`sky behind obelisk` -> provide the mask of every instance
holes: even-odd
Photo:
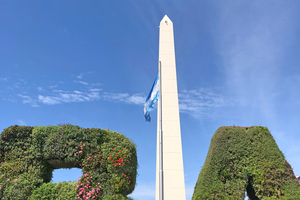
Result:
[[[143,104],[157,74],[158,62],[158,50],[159,22],[166,13],[174,25],[174,32],[183,155],[187,199],[191,199],[192,193],[200,171],[204,163],[212,135],[219,127],[232,125],[247,126],[259,125],[268,127],[296,175],[300,175],[300,152],[298,127],[300,116],[300,25],[299,0],[283,1],[207,1],[94,1],[0,1],[0,131],[12,125],[44,126],[62,123],[69,123],[83,127],[97,127],[117,131],[132,139],[137,146],[139,167],[136,188],[131,197],[140,200],[153,200],[155,195],[156,145],[156,109],[151,113],[152,123],[145,122],[143,115]],[[54,171],[53,182],[76,180],[81,173],[78,169]]]

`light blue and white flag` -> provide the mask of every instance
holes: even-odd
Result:
[[[160,83],[159,78],[159,74],[158,74],[154,82],[149,94],[148,95],[145,102],[144,107],[144,114],[146,121],[150,122],[151,120],[150,114],[149,112],[154,108],[154,104],[158,101],[159,97]]]

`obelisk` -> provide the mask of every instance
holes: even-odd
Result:
[[[156,180],[156,200],[159,200],[159,163],[160,159],[159,148],[159,133],[160,131],[159,124],[162,123],[163,160],[163,200],[186,200],[185,190],[184,175],[182,151],[181,134],[179,112],[178,98],[177,81],[174,43],[173,24],[166,14],[160,23],[159,42],[159,59],[161,67],[161,87],[160,96],[162,96],[162,115],[160,115],[160,109],[158,109],[157,116],[157,147]],[[158,103],[158,108],[160,108],[160,100]]]

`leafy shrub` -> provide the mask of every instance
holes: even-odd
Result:
[[[29,199],[32,200],[44,200],[42,199],[49,200],[60,200],[77,199],[76,197],[77,193],[75,189],[77,183],[79,182],[72,182],[74,183],[67,182],[53,183],[49,182],[51,183],[45,183],[35,190],[33,192]]]
[[[217,199],[243,199],[246,190],[250,199],[260,199],[264,200],[279,199],[300,199],[300,188],[291,167],[285,159],[283,154],[279,149],[274,139],[267,128],[258,126],[250,127],[239,127],[235,126],[231,127],[221,127],[217,130],[212,138],[209,150],[206,159],[199,176],[194,191],[192,200]]]
[[[0,199],[71,199],[69,198],[83,199],[90,198],[101,199],[115,195],[125,197],[133,191],[136,183],[137,163],[136,146],[130,140],[120,133],[93,128],[92,129],[79,127],[68,124],[61,124],[58,126],[38,126],[34,127],[24,126],[13,126],[9,127],[2,132],[0,140]],[[62,168],[75,168],[82,168],[82,175],[77,183],[69,183],[65,182],[57,184],[49,183],[52,177],[52,170]],[[112,155],[119,157],[114,160],[110,159]]]

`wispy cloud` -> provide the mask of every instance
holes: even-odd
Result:
[[[64,103],[83,102],[88,102],[98,100],[109,101],[117,103],[123,103],[127,104],[136,105],[142,107],[145,101],[146,95],[142,93],[136,93],[132,94],[125,92],[115,92],[103,91],[103,89],[96,87],[91,86],[95,84],[89,84],[85,82],[81,81],[74,81],[74,82],[83,84],[85,88],[79,90],[69,89],[64,86],[64,89],[60,89],[58,85],[52,85],[45,87],[40,86],[35,88],[40,93],[36,95],[20,93],[16,95],[22,99],[22,103],[31,105],[33,107],[38,107],[41,105],[55,105]],[[179,93],[179,104],[180,112],[190,115],[196,118],[213,117],[216,109],[230,105],[228,104],[229,100],[224,97],[221,93],[216,90],[201,88],[190,90],[185,90]]]
[[[88,97],[94,100],[99,100],[100,99],[100,95],[99,92],[91,92],[87,94]]]
[[[218,24],[218,28],[215,35],[216,43],[223,62],[225,75],[225,84],[231,94],[242,101],[246,104],[253,104],[255,101],[255,106],[259,109],[265,117],[270,117],[275,116],[274,109],[274,99],[271,95],[276,92],[280,83],[281,70],[287,67],[282,65],[289,47],[294,41],[298,40],[294,27],[293,21],[293,12],[283,12],[282,7],[287,5],[283,2],[276,4],[272,4],[266,0],[262,4],[258,4],[252,1],[247,1],[236,4],[228,4],[224,2],[217,4],[219,17],[221,19]],[[281,19],[289,19],[284,21]]]
[[[134,94],[132,95],[128,98],[126,102],[129,103],[135,104],[138,105],[143,105],[145,101],[145,96],[138,94]]]
[[[99,92],[86,92],[74,91],[71,93],[64,93],[59,91],[55,91],[59,93],[57,94],[50,95],[48,96],[38,95],[38,101],[42,103],[43,104],[49,105],[53,105],[62,103],[79,102],[83,102],[96,100],[100,99],[100,95]]]
[[[10,95],[9,96],[8,98],[2,98],[2,100],[7,101],[13,102],[16,103],[17,101],[15,98]]]
[[[74,81],[75,83],[79,83],[84,85],[88,85],[89,83],[82,81]]]
[[[97,92],[102,91],[102,89],[96,88],[93,88],[91,89],[88,90],[92,92]]]
[[[263,1],[258,4],[254,1],[242,1],[237,4],[228,4],[224,2],[219,2],[216,6],[218,9],[219,19],[217,28],[214,37],[217,50],[221,56],[225,81],[224,85],[231,96],[246,105],[239,113],[247,113],[246,117],[240,118],[248,123],[261,121],[269,127],[273,129],[278,126],[283,126],[286,132],[274,131],[274,136],[278,144],[284,149],[287,160],[291,160],[292,164],[299,173],[300,165],[298,161],[300,149],[297,143],[299,139],[298,133],[292,133],[292,128],[288,133],[289,125],[293,126],[294,119],[299,115],[297,102],[300,98],[299,91],[300,82],[297,80],[299,76],[298,63],[296,60],[292,61],[288,59],[296,55],[293,47],[299,40],[297,33],[299,26],[297,19],[298,12],[294,5],[283,1],[273,4],[272,1]]]
[[[23,101],[21,101],[25,104],[29,104],[33,107],[40,107],[37,105],[37,101],[33,99],[29,96],[20,94],[17,95],[23,99]]]
[[[23,103],[31,103],[32,101],[31,97],[24,95],[18,94],[18,97],[19,95],[22,99],[23,97]]]
[[[95,83],[91,84],[91,86],[102,86],[104,84],[98,83]]]
[[[21,84],[27,84],[27,81],[23,80],[25,79],[21,79],[19,80],[23,83]]]
[[[44,104],[49,105],[59,104],[61,102],[61,98],[57,97],[49,96],[45,96],[39,95],[38,98],[38,100]]]
[[[77,76],[78,79],[82,79],[82,78],[84,74],[81,73],[81,74]]]
[[[8,77],[3,77],[5,78],[0,78],[0,81],[6,81],[10,78]]]
[[[53,89],[57,87],[59,85],[52,85],[47,87],[51,88],[49,89]]]
[[[127,93],[110,93],[106,92],[102,94],[103,99],[116,102],[121,102],[129,104],[143,105],[145,100],[145,96],[141,94],[135,94],[131,95]]]
[[[55,90],[57,89],[51,91],[57,93],[62,92],[68,92],[70,91],[59,90]]]
[[[94,72],[88,72],[84,73],[80,73],[80,75],[76,76],[76,78],[81,79],[83,78],[83,76],[93,73]]]
[[[207,89],[203,88],[198,88],[200,89],[190,90],[184,90],[183,92],[179,93],[179,106],[180,110],[182,113],[186,113],[196,118],[203,117],[207,117],[212,116],[212,111],[220,107],[228,106],[229,105],[225,103],[225,99],[222,95],[217,93],[212,90]]]
[[[18,124],[22,126],[23,126],[27,125],[25,121],[21,120],[18,120]]]
[[[41,92],[42,91],[44,91],[42,87],[37,87],[37,90]]]
[[[47,95],[42,94],[38,94],[37,97],[32,96],[28,95],[18,94],[18,96],[22,98],[22,102],[25,104],[29,104],[34,107],[38,107],[39,104],[50,105],[54,105],[63,103],[82,102],[87,102],[101,99],[107,101],[118,103],[123,103],[141,106],[142,107],[145,101],[146,95],[141,93],[131,94],[127,93],[107,92],[103,92],[101,88],[90,88],[85,91],[74,90],[72,91],[65,90],[55,89]],[[224,96],[215,91],[209,89],[201,88],[191,90],[185,90],[179,93],[179,104],[180,112],[188,114],[196,118],[208,117],[212,117],[214,112],[212,112],[218,108],[223,107],[230,105]],[[38,87],[39,92],[45,92],[42,87]]]

